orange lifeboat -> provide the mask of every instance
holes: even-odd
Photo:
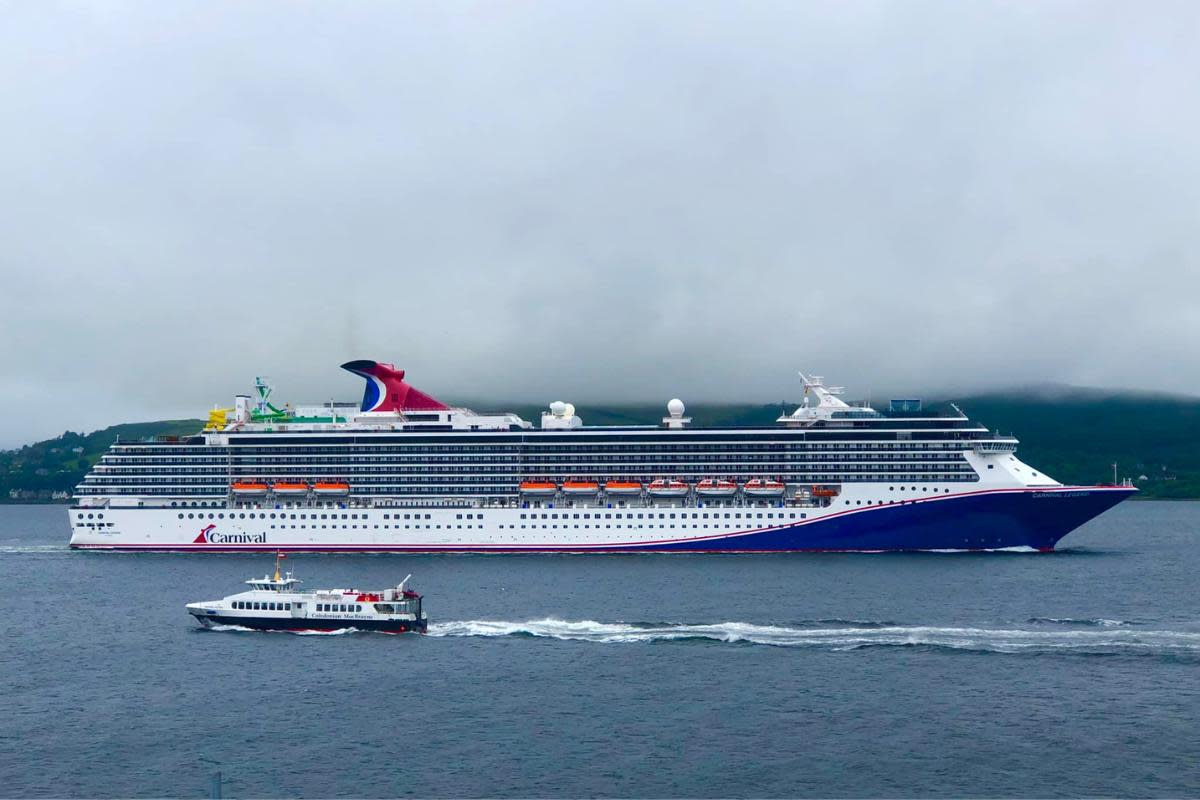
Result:
[[[656,479],[649,484],[648,491],[652,496],[674,498],[686,497],[689,492],[690,488],[688,484],[682,481],[674,479]]]
[[[812,489],[811,494],[816,497],[825,497],[829,498],[836,497],[839,493],[837,488],[826,486],[814,486]]]
[[[265,496],[268,490],[268,486],[265,482],[255,481],[238,481],[233,483],[231,487],[234,494],[242,496]]]
[[[599,492],[600,487],[598,481],[588,480],[565,480],[562,485],[562,491],[566,494],[582,495],[595,494]]]
[[[643,488],[642,484],[636,481],[614,480],[610,480],[605,483],[604,488],[608,494],[623,495],[627,495],[640,494]]]
[[[337,496],[349,494],[350,487],[348,483],[339,481],[319,481],[314,484],[313,489],[315,494],[323,496]]]
[[[696,491],[698,495],[709,497],[728,497],[734,495],[738,488],[735,481],[724,479],[704,479],[699,482],[696,487]]]
[[[520,492],[523,494],[537,496],[551,496],[555,494],[558,488],[557,484],[551,481],[543,480],[523,480],[520,485]]]
[[[272,489],[276,495],[294,496],[307,494],[309,487],[307,483],[301,482],[289,482],[277,481],[272,484]]]
[[[747,496],[760,497],[775,497],[783,494],[785,486],[782,482],[772,479],[756,478],[746,482],[744,489]]]

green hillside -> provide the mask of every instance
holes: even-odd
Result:
[[[1143,395],[1071,388],[1037,389],[965,397],[954,401],[969,417],[1003,433],[1020,438],[1019,457],[1062,482],[1087,484],[1112,481],[1112,462],[1118,462],[1120,478],[1132,477],[1147,498],[1200,498],[1200,399],[1159,395]],[[0,502],[32,502],[62,500],[117,436],[129,441],[155,435],[177,435],[197,432],[203,423],[196,419],[116,425],[87,435],[72,432],[14,450],[0,452]],[[794,410],[796,402],[768,404],[693,404],[687,410],[697,426],[771,425],[781,412]],[[662,404],[580,406],[579,413],[588,425],[656,424],[662,419]],[[543,405],[507,404],[507,408],[537,424]],[[947,404],[934,402],[927,406],[936,409]]]
[[[88,434],[82,434],[68,431],[58,437],[8,451],[0,451],[0,502],[43,502],[66,499],[61,497],[55,498],[53,493],[69,493],[89,469],[118,437],[124,440],[135,440],[158,435],[178,435],[196,433],[204,423],[198,420],[171,420],[116,425]]]

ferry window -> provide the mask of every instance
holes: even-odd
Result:
[[[179,513],[178,516],[181,519],[185,518],[183,513]]]
[[[259,602],[254,602],[253,605],[253,610],[261,610],[261,603]]]
[[[354,610],[357,612],[361,612],[362,610],[362,606],[360,605],[356,605]]]

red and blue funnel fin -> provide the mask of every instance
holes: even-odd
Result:
[[[448,410],[449,406],[414,388],[404,380],[405,374],[404,370],[397,370],[393,364],[364,360],[357,360],[341,364],[342,368],[366,379],[366,385],[361,410],[365,412],[374,411],[417,411]]]

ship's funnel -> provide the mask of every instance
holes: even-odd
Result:
[[[366,383],[361,409],[365,412],[449,410],[448,406],[413,387],[404,380],[405,371],[396,369],[393,364],[364,360],[357,360],[341,364],[342,368],[364,378]]]

